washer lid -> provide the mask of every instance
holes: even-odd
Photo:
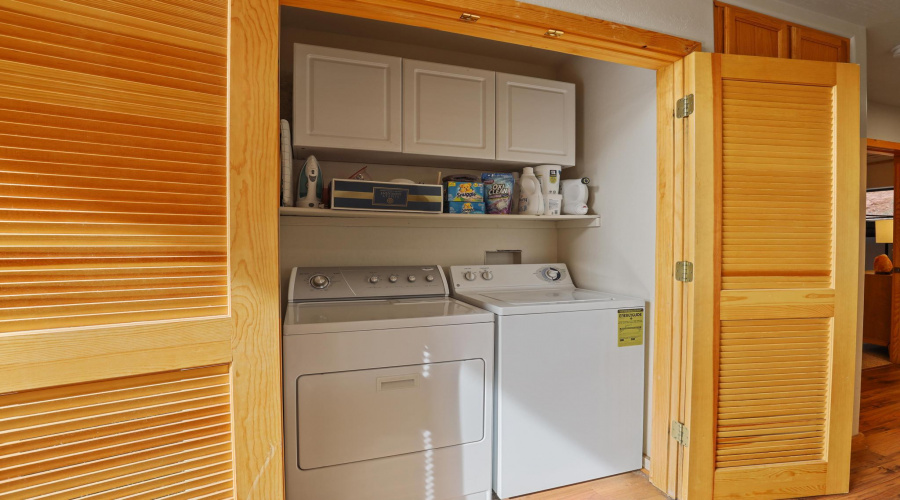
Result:
[[[303,303],[288,304],[285,316],[283,334],[288,335],[392,329],[492,322],[494,314],[450,298],[402,299]]]
[[[642,299],[597,291],[574,288],[537,288],[483,290],[476,293],[460,293],[454,289],[454,297],[492,312],[499,315],[510,315],[579,311],[584,310],[634,308],[645,307]]]
[[[514,306],[521,305],[553,304],[566,303],[576,303],[582,301],[609,301],[616,300],[616,297],[610,294],[588,290],[578,289],[537,289],[539,290],[517,291],[503,291],[485,292],[481,294],[485,297]]]

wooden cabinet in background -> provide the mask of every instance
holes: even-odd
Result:
[[[790,58],[790,34],[791,26],[785,21],[744,9],[725,4],[716,6],[718,15],[722,16],[722,22],[717,24],[718,28],[721,24],[723,45],[720,52],[731,54]]]
[[[795,59],[815,60],[829,62],[849,62],[849,40],[842,37],[800,26],[791,26],[791,57]]]
[[[813,60],[832,62],[849,62],[849,39],[791,23],[787,21],[723,3],[714,2],[715,51],[719,53]]]

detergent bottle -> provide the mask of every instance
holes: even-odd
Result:
[[[519,204],[519,214],[524,215],[539,215],[542,213],[544,206],[540,183],[534,173],[533,167],[525,167],[519,181],[520,185]]]

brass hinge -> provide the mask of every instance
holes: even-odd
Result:
[[[548,29],[544,36],[546,36],[554,38],[558,38],[563,36],[564,35],[564,31],[555,29]]]
[[[464,13],[460,15],[460,20],[468,22],[477,22],[480,18],[480,16],[475,14],[468,13]]]
[[[689,94],[684,97],[678,100],[676,104],[676,108],[675,113],[676,118],[685,118],[689,116],[693,113],[694,109],[694,94]]]
[[[687,427],[683,424],[677,421],[672,420],[671,433],[672,438],[682,446],[687,447],[689,440],[689,432]]]
[[[675,280],[682,282],[692,282],[694,273],[693,270],[693,263],[688,261],[677,261],[675,267]]]

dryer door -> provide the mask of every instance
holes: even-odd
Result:
[[[297,404],[300,468],[306,470],[476,442],[484,438],[484,397],[485,365],[482,359],[468,360],[300,376],[297,380]]]

